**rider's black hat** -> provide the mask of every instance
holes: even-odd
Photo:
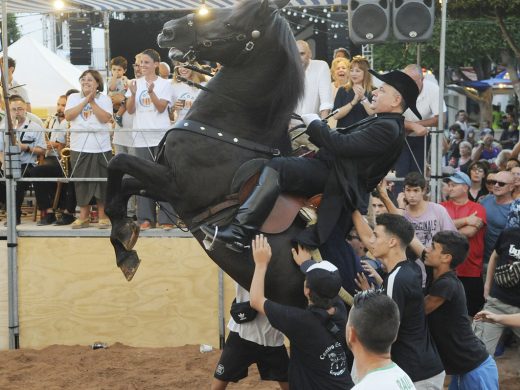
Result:
[[[403,72],[397,70],[389,72],[385,74],[380,74],[370,69],[369,72],[374,76],[385,83],[392,86],[400,93],[408,107],[419,119],[423,119],[416,107],[416,103],[419,92],[418,86],[412,78]]]

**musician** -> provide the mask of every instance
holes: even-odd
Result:
[[[67,95],[63,95],[58,98],[56,111],[55,115],[49,117],[45,123],[45,128],[49,130],[46,134],[46,151],[44,160],[37,166],[33,169],[32,176],[44,178],[64,177],[64,166],[61,161],[61,150],[67,145],[67,131],[69,124],[64,115],[67,99]],[[57,182],[34,182],[36,200],[38,208],[40,209],[40,221],[36,224],[39,226],[45,226],[55,223],[59,225],[68,225],[74,221],[75,199],[73,187],[70,183],[60,185],[60,205],[65,209],[61,214],[61,218],[57,221],[53,205],[57,189]]]
[[[27,118],[26,105],[25,101],[20,95],[14,95],[9,98],[9,107],[14,129],[16,130],[16,140],[21,152],[20,157],[22,177],[32,177],[32,171],[37,163],[37,158],[44,155],[46,146],[44,138],[43,129],[40,125]],[[21,224],[21,206],[23,202],[25,192],[29,186],[29,182],[17,182],[16,191],[16,223]],[[0,159],[4,162],[4,146],[3,137],[0,137]]]
[[[345,236],[352,226],[351,211],[364,206],[362,194],[372,191],[394,164],[404,144],[404,119],[402,114],[408,106],[417,116],[416,101],[419,93],[417,85],[409,76],[398,70],[382,75],[370,70],[373,75],[383,81],[381,87],[373,92],[372,110],[377,114],[373,117],[359,122],[345,129],[332,130],[315,114],[302,115],[311,141],[321,149],[314,159],[289,157],[273,158],[263,170],[256,188],[250,196],[240,208],[233,222],[228,226],[217,230],[214,226],[202,225],[202,229],[207,236],[229,244],[235,251],[241,251],[269,214],[280,192],[288,192],[306,196],[310,196],[323,192],[323,198],[318,213],[318,223],[298,236],[295,240],[307,247],[317,247],[326,242],[334,227],[338,224]]]

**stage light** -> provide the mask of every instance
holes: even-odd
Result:
[[[198,14],[202,16],[208,15],[209,11],[205,3],[205,0],[202,0],[201,5],[198,11]]]
[[[56,10],[60,10],[64,8],[65,6],[64,2],[61,0],[56,0],[53,5]]]

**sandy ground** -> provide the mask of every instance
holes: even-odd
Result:
[[[199,346],[188,346],[173,348],[134,348],[119,344],[115,344],[106,349],[93,350],[86,346],[62,346],[56,345],[40,350],[17,350],[0,352],[0,389],[108,389],[112,390],[147,389],[209,389],[214,368],[220,355],[220,350],[200,354]],[[517,350],[508,349],[504,356],[498,359],[501,386],[502,390],[520,390],[520,358]],[[265,390],[278,388],[274,382],[263,382],[259,380],[257,369],[254,365],[250,370],[248,378],[238,384],[231,384],[228,389],[252,389]]]

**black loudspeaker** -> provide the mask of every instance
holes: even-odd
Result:
[[[80,16],[71,16],[69,19],[69,29],[70,51],[70,60],[73,65],[91,65],[92,44],[91,31],[91,19],[87,16],[82,17]]]
[[[356,44],[379,43],[384,42],[388,39],[390,31],[390,0],[350,0],[348,6],[349,36],[352,42]]]
[[[426,41],[432,37],[435,15],[435,0],[394,0],[392,3],[393,29],[393,33],[395,38],[400,41],[411,42],[417,42]]]

